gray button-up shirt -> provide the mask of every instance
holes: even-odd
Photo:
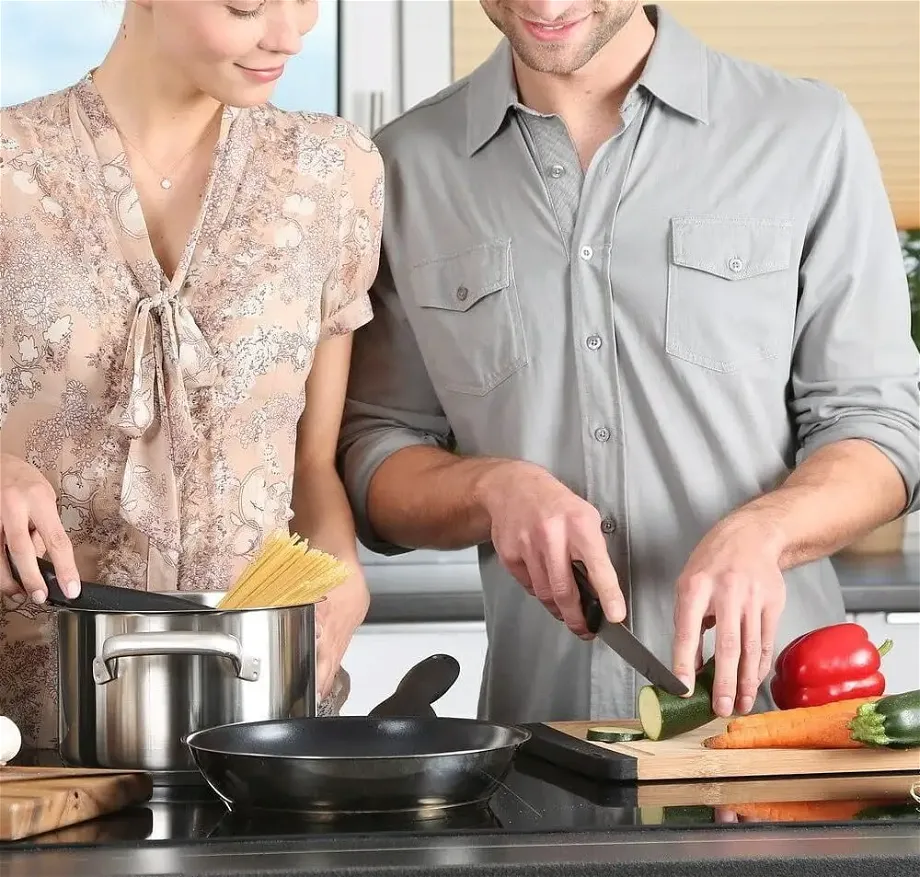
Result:
[[[840,93],[818,82],[796,80],[708,49],[661,10],[650,10],[658,33],[644,72],[623,107],[622,129],[599,150],[584,175],[561,119],[536,114],[518,105],[509,47],[504,41],[483,67],[389,125],[376,137],[389,174],[383,264],[374,290],[375,320],[358,332],[341,449],[343,471],[365,545],[390,554],[403,549],[380,543],[366,519],[366,493],[375,470],[389,455],[408,446],[430,443],[470,455],[522,458],[541,464],[599,509],[634,631],[667,664],[671,658],[675,583],[689,554],[704,534],[729,511],[777,485],[796,463],[830,442],[861,437],[879,447],[903,474],[914,509],[918,504],[918,354],[911,341],[904,264],[876,158],[860,120]],[[600,642],[581,642],[514,582],[488,544],[479,547],[489,641],[480,714],[506,721],[632,716],[639,678]],[[789,571],[779,645],[810,628],[843,618],[842,596],[832,566],[825,560]]]

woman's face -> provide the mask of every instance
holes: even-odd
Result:
[[[240,107],[257,105],[269,99],[288,59],[300,52],[303,36],[315,26],[318,14],[317,0],[135,0],[139,6],[146,7],[157,52],[171,66],[185,77],[193,87],[223,103]]]

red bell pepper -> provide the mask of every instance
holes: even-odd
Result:
[[[836,701],[862,697],[880,697],[885,691],[885,679],[880,671],[881,659],[893,645],[888,640],[877,648],[869,640],[867,631],[860,625],[853,623],[842,623],[817,629],[799,637],[781,651],[775,662],[775,675],[771,683],[771,693],[778,708],[787,709],[820,705]]]

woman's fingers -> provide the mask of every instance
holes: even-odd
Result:
[[[21,605],[28,596],[13,576],[7,556],[5,534],[0,526],[0,594],[14,605]]]
[[[57,579],[66,597],[73,599],[80,594],[80,580],[75,561],[71,542],[66,533],[57,511],[56,503],[38,503],[31,511],[32,522],[54,566]]]

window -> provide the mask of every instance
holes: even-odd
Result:
[[[76,81],[101,62],[112,43],[121,21],[124,0],[17,0],[0,3],[0,104],[7,107],[65,87]],[[273,97],[273,103],[284,109],[335,113],[339,111],[339,0],[321,0],[317,27],[306,37],[302,52],[290,61]]]

